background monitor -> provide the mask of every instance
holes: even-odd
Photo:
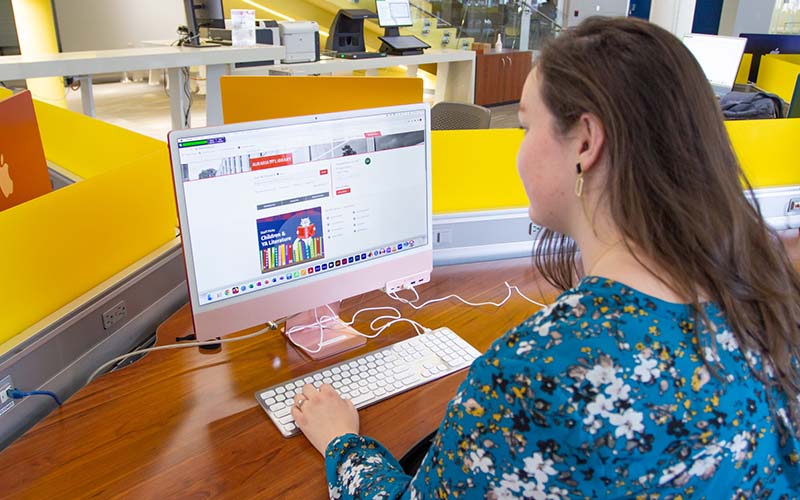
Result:
[[[376,8],[380,27],[395,27],[412,26],[413,22],[409,0],[376,0]]]
[[[432,224],[429,108],[426,103],[177,131],[168,136],[195,333],[201,341],[299,313],[392,284],[414,281],[429,275],[432,268]]]
[[[683,37],[683,42],[692,53],[702,68],[710,84],[717,90],[730,91],[733,87],[743,54],[746,41],[741,38],[709,35],[691,34]]]
[[[184,0],[184,8],[186,15],[186,20],[189,33],[191,45],[198,45],[198,39],[200,35],[200,28],[225,28],[225,20],[224,9],[222,0]]]

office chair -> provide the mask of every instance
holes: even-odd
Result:
[[[431,109],[431,126],[432,130],[451,130],[474,129],[486,129],[490,127],[491,117],[491,110],[478,105],[462,103],[441,102],[434,105]]]

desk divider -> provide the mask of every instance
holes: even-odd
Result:
[[[748,84],[749,74],[752,64],[753,54],[749,53],[744,53],[737,74],[735,81],[736,84],[744,85]]]
[[[166,150],[166,143],[105,122],[34,99],[34,105],[46,158],[50,161],[84,179],[104,173],[143,156]],[[0,99],[13,94],[9,89],[0,88]]]
[[[419,103],[423,102],[423,80],[418,78],[398,77],[282,76],[223,76],[220,81],[224,122],[232,123],[325,113],[377,107]]]
[[[762,56],[757,79],[757,86],[767,91],[779,95],[785,102],[791,102],[800,70],[800,54],[771,54]]]

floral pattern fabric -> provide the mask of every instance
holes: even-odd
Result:
[[[414,477],[408,476],[387,450],[371,438],[349,434],[335,439],[326,450],[326,471],[331,498],[418,499],[426,498],[547,499],[576,498],[706,499],[798,498],[800,489],[800,443],[792,437],[781,394],[767,389],[752,373],[749,366],[762,367],[758,354],[741,351],[718,307],[707,305],[705,311],[713,327],[702,332],[701,339],[713,337],[715,342],[697,346],[694,317],[689,306],[662,301],[610,280],[589,276],[548,306],[498,339],[473,365],[447,410],[431,448]]]

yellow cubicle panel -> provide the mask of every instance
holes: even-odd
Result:
[[[423,82],[420,78],[311,76],[225,76],[220,80],[224,123],[231,123],[297,116],[387,106],[419,103],[423,102]]]
[[[529,202],[517,175],[516,156],[524,133],[518,129],[477,130],[432,131],[432,160],[433,210],[435,214],[469,211],[477,211],[526,207]]]
[[[800,54],[796,55],[782,54],[770,54],[762,56],[757,79],[757,86],[762,89],[780,96],[785,102],[791,102],[800,69]]]
[[[800,170],[797,159],[798,143],[800,136],[800,119],[773,119],[775,120],[725,121],[731,140],[745,174],[754,188],[800,185]]]
[[[0,213],[0,234],[7,235],[0,246],[0,260],[5,263],[0,298],[0,345],[113,275],[175,238],[175,206],[167,152],[163,151],[139,158],[135,162],[71,185]]]
[[[90,178],[131,162],[137,158],[159,152],[164,152],[167,148],[165,143],[111,124],[34,99],[34,105],[46,159],[82,178]],[[0,99],[12,94],[11,90],[0,88]]]
[[[747,85],[749,78],[749,74],[752,64],[753,54],[749,53],[744,53],[737,74],[735,81],[736,85],[737,84]]]
[[[517,174],[516,157],[523,135],[519,129],[491,129],[464,131],[432,131],[432,146],[433,209],[436,214],[526,207],[529,203]],[[735,151],[745,174],[754,188],[800,185],[800,170],[797,166],[797,139],[800,135],[800,119],[729,121],[725,123]]]

